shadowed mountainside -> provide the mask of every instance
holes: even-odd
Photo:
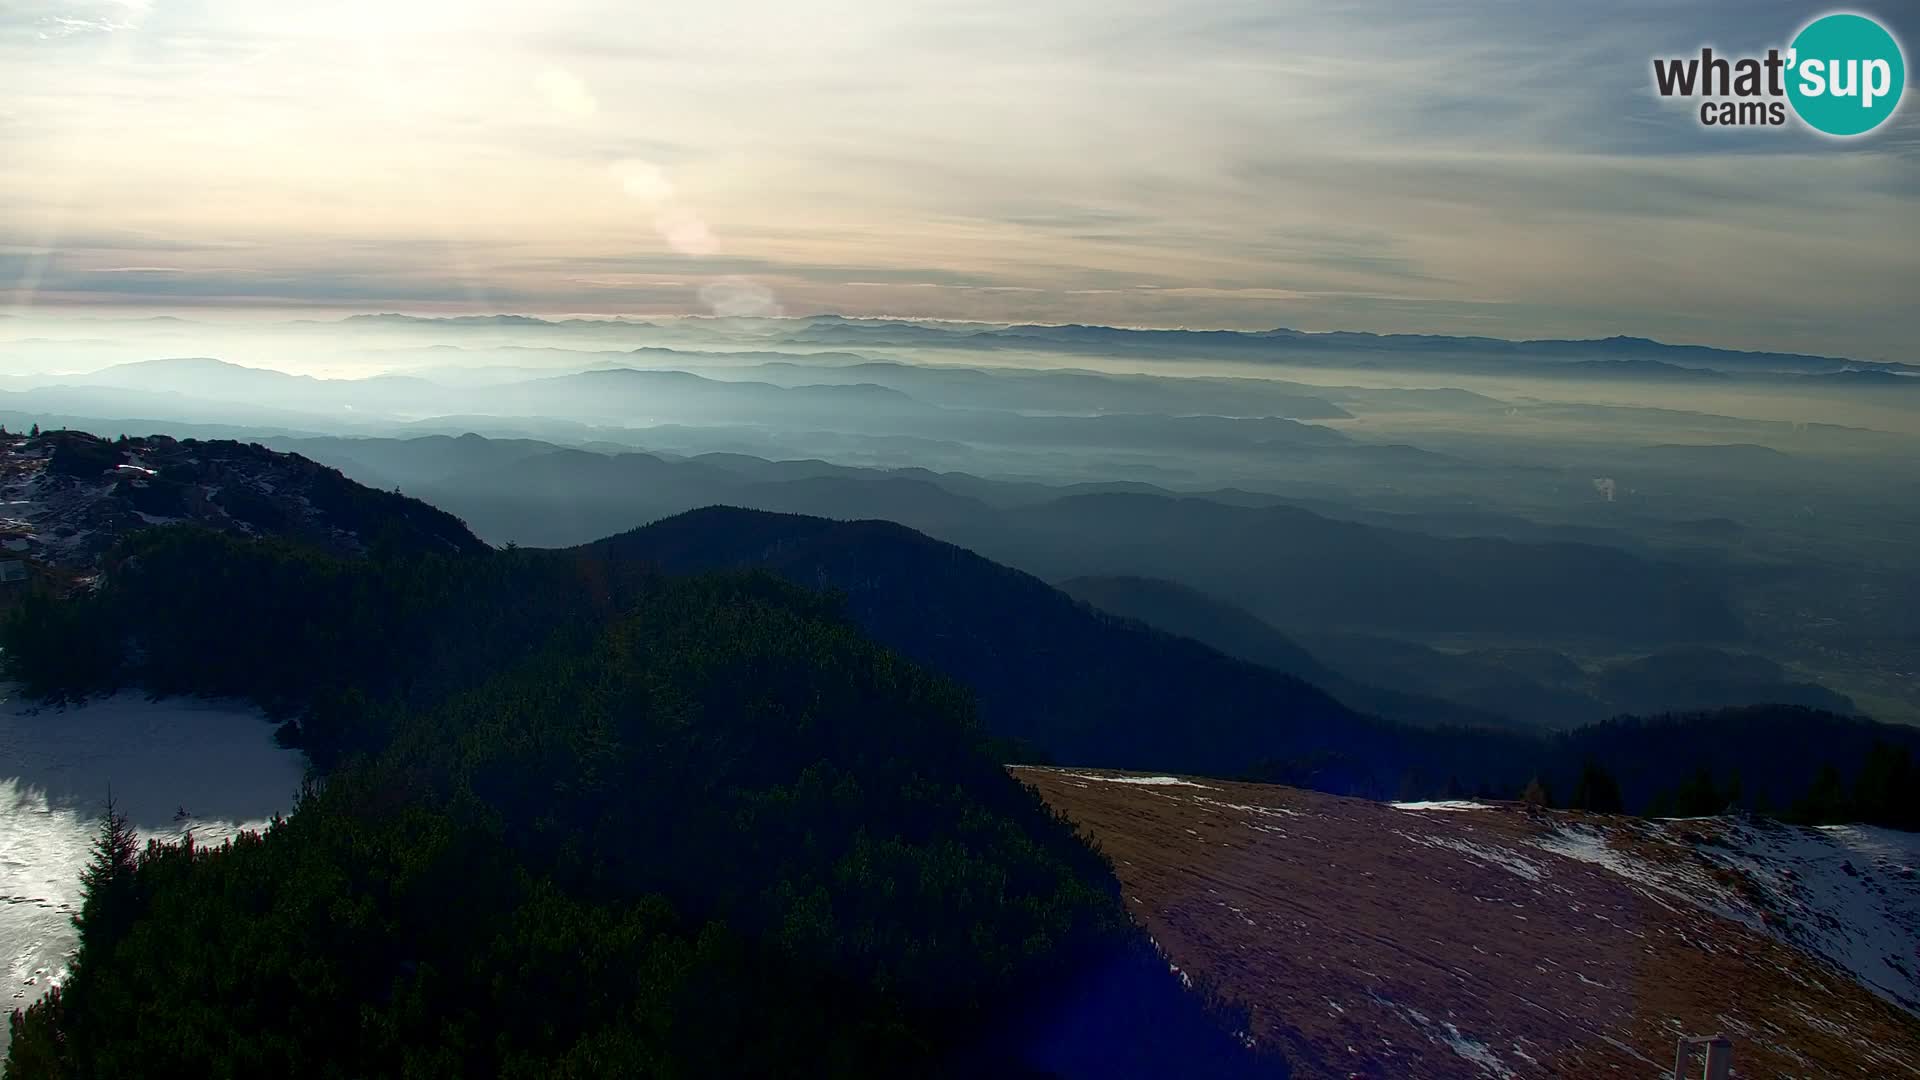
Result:
[[[1421,797],[1453,789],[1515,794],[1536,774],[1561,793],[1571,792],[1588,757],[1634,779],[1626,785],[1632,810],[1708,768],[1717,776],[1741,775],[1747,797],[1779,808],[1802,796],[1826,764],[1853,777],[1877,741],[1920,752],[1920,730],[1790,706],[1763,706],[1609,722],[1552,735],[1459,727],[1419,729],[1364,714],[1298,678],[1223,654],[1203,644],[1098,611],[1033,577],[888,521],[842,521],[711,506],[576,549],[615,566],[633,562],[677,573],[746,568],[766,569],[804,587],[838,593],[848,615],[877,639],[971,688],[988,732],[1009,742],[1008,753],[1052,761],[1129,768],[1162,768],[1273,780],[1337,793]]]
[[[1289,674],[1320,687],[1359,710],[1406,722],[1428,725],[1529,726],[1528,719],[1359,682],[1323,664],[1307,650],[1270,625],[1240,609],[1177,583],[1147,578],[1115,577],[1079,577],[1059,583],[1059,589],[1098,609],[1203,643],[1225,654]]]
[[[988,731],[1058,761],[1118,763],[1177,760],[1238,772],[1259,764],[1340,790],[1391,791],[1414,764],[1453,759],[1462,765],[1490,735],[1462,735],[1449,742],[1359,714],[1296,678],[1227,657],[1203,645],[1096,612],[1037,579],[887,521],[845,522],[718,507],[687,513],[582,549],[609,560],[643,562],[676,573],[750,567],[770,570],[795,583],[842,594],[849,615],[878,639],[972,688]]]
[[[1624,714],[1649,714],[1714,708],[1735,702],[1795,705],[1847,715],[1856,711],[1849,698],[1818,685],[1793,679],[1778,664],[1761,657],[1699,646],[1668,649],[1647,656],[1605,662],[1589,668],[1551,649],[1485,648],[1445,652],[1415,643],[1359,634],[1317,634],[1311,650],[1237,606],[1174,583],[1149,578],[1087,578],[1064,581],[1060,588],[1097,607],[1209,644],[1225,653],[1295,675],[1325,689],[1354,707],[1389,717],[1426,723],[1509,724],[1531,729],[1576,727]]]

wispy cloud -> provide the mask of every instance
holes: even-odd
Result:
[[[582,0],[525,5],[496,0],[355,0],[296,6],[232,0],[26,0],[0,8],[0,249],[17,255],[0,291],[23,303],[526,306],[538,310],[745,310],[1248,326],[1494,332],[1523,337],[1635,332],[1729,344],[1879,355],[1908,348],[1920,329],[1907,295],[1920,266],[1920,109],[1855,148],[1794,131],[1710,132],[1650,91],[1650,57],[1779,44],[1809,12],[1774,0],[1695,4],[1275,3],[1270,0],[1064,0],[1054,3],[825,0],[802,6],[723,0],[659,10]],[[1914,40],[1903,10],[1878,12]]]

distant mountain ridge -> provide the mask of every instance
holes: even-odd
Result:
[[[771,339],[813,344],[922,346],[927,347],[1020,347],[1034,343],[1065,351],[1158,348],[1236,353],[1325,351],[1385,355],[1479,354],[1492,357],[1552,357],[1564,360],[1663,359],[1680,368],[1728,366],[1736,370],[1826,373],[1854,370],[1920,372],[1920,365],[1809,354],[1668,343],[1640,336],[1618,335],[1595,339],[1527,339],[1354,331],[1303,331],[1285,327],[1254,331],[1218,329],[1142,328],[1079,324],[1017,324],[854,317],[825,315],[786,319],[729,319],[729,327],[756,326]],[[586,325],[658,326],[663,324],[584,319],[550,320],[515,315],[436,317],[383,314],[348,316],[346,324],[485,326],[577,328]],[[702,317],[687,316],[666,324],[699,328]]]
[[[934,330],[918,324],[868,323],[863,320],[843,320],[834,324],[815,323],[793,335],[795,339],[852,343],[863,332],[882,339],[892,334],[906,344],[933,346],[962,342],[969,344],[1041,342],[1059,350],[1092,347],[1102,349],[1177,348],[1232,353],[1272,351],[1303,352],[1311,349],[1377,355],[1469,355],[1522,360],[1552,357],[1564,360],[1666,359],[1679,368],[1727,366],[1735,370],[1824,373],[1852,369],[1920,371],[1912,365],[1790,353],[1733,350],[1697,345],[1673,345],[1641,337],[1617,336],[1600,339],[1546,339],[1528,340],[1336,331],[1308,332],[1284,328],[1262,331],[1137,329],[1098,326],[1025,324],[1001,327],[977,324]]]
[[[1742,628],[1716,575],[1593,543],[1520,541],[1493,536],[1441,536],[1336,518],[1268,496],[1192,495],[1140,484],[1028,485],[925,470],[877,470],[812,461],[771,462],[743,455],[671,456],[565,450],[536,442],[435,438],[429,442],[382,440],[275,440],[274,445],[336,462],[358,477],[395,485],[459,514],[490,542],[567,547],[714,503],[835,518],[891,520],[1051,581],[1091,575],[1160,578],[1225,597],[1286,631],[1305,626],[1362,630],[1504,631],[1686,640],[1735,639]],[[1313,427],[1272,420],[1223,425],[1230,434],[1253,428],[1277,434]],[[1125,417],[1057,418],[1072,428],[1129,423]],[[1221,428],[1196,417],[1198,429]]]

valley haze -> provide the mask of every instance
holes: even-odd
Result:
[[[776,964],[793,987],[850,978],[887,951],[756,937],[803,886],[865,905],[866,841],[776,865],[757,852],[788,826],[743,807],[816,797],[815,777],[933,769],[974,811],[915,803],[904,823],[995,813],[1013,830],[965,849],[1043,893],[979,911],[981,934],[1064,934],[1084,961],[1023,980],[1031,1020],[943,996],[936,1043],[868,1048],[883,1060],[1016,1061],[1087,1077],[1203,1059],[1205,1075],[1328,1075],[1360,1029],[1401,1031],[1391,1061],[1438,1076],[1507,1076],[1529,1061],[1653,1061],[1672,1027],[1703,1030],[1731,1007],[1761,1059],[1877,1063],[1874,1047],[1911,1038],[1910,965],[1891,930],[1853,937],[1835,928],[1866,910],[1887,927],[1912,927],[1910,845],[1869,832],[1873,864],[1717,815],[1710,834],[1623,818],[1501,819],[1500,836],[1397,834],[1541,881],[1572,905],[1651,919],[1683,881],[1702,911],[1651,932],[1765,956],[1737,974],[1751,988],[1811,980],[1845,999],[1825,1026],[1762,1039],[1758,998],[1723,1004],[1681,974],[1681,951],[1627,985],[1594,954],[1576,974],[1609,988],[1604,1023],[1522,1023],[1471,982],[1453,1010],[1393,958],[1359,947],[1374,879],[1435,911],[1486,902],[1479,871],[1335,845],[1331,859],[1374,868],[1322,890],[1324,944],[1278,932],[1235,900],[1227,924],[1292,989],[1271,993],[1220,954],[1193,876],[1213,863],[1264,898],[1327,838],[1367,836],[1378,802],[1314,802],[1319,831],[1298,839],[1278,820],[1312,792],[1491,812],[1517,796],[1644,815],[1754,813],[1899,824],[1920,734],[1919,370],[1904,362],[1668,344],[1638,337],[1550,340],[809,317],[564,318],[366,314],[339,318],[83,317],[42,312],[0,321],[0,541],[28,580],[10,585],[7,665],[29,694],[98,702],[55,716],[77,725],[133,707],[129,692],[215,696],[237,704],[223,747],[299,747],[315,780],[288,821],[253,832],[290,800],[258,799],[193,832],[139,824],[167,844],[128,864],[213,951],[255,924],[204,889],[223,866],[300,910],[288,873],[359,873],[336,842],[370,827],[398,869],[412,822],[354,808],[398,790],[439,830],[460,819],[552,883],[615,875],[738,928],[746,952],[713,964]],[[655,775],[632,748],[686,738],[653,690],[586,691],[626,681],[639,647],[657,679],[704,680],[709,664],[744,665],[730,686],[778,698],[740,704],[686,682],[720,742],[676,750],[737,786],[681,791],[674,814],[747,814],[687,826],[786,879],[740,882],[686,853],[592,869],[578,837],[610,843],[611,813],[658,814],[642,793],[559,796],[571,825],[538,813],[557,790],[507,780],[535,761],[558,776]],[[81,891],[14,889],[17,1004],[130,963],[91,955]],[[70,876],[99,802],[23,773],[9,779],[25,883]],[[410,986],[465,954],[395,903],[403,937],[340,946],[342,963],[420,948],[453,949],[398,974]],[[525,878],[498,878],[471,931],[547,908]],[[1296,949],[1337,948],[1356,972],[1305,1002]],[[1162,783],[1248,791],[1168,829]],[[13,1060],[38,1061],[58,1015],[64,992],[20,1015]],[[800,725],[735,754],[724,732],[769,708]],[[800,701],[841,694],[850,741],[821,742]],[[883,673],[841,686],[834,671],[899,662],[951,683],[958,697]],[[76,773],[75,744],[39,740],[17,758],[50,776]],[[121,754],[151,760],[172,735],[93,726]],[[905,826],[897,849],[924,883],[945,850]],[[1074,769],[1153,769],[1116,804],[1080,797],[1113,775]],[[1521,959],[1570,940],[1545,923],[1509,936]],[[310,999],[301,1012],[344,1039],[362,1021]],[[220,781],[181,775],[180,806],[218,804]],[[581,728],[563,736],[512,730],[559,707]],[[404,1036],[359,1060],[377,1069],[431,1044]],[[1545,858],[1541,849],[1616,870],[1628,885]],[[1896,901],[1853,888],[1858,872],[1896,882]],[[866,727],[899,710],[924,719],[885,737]],[[1537,1003],[1581,993],[1550,977],[1528,991]],[[856,1030],[820,1021],[821,1055]],[[1722,859],[1712,835],[1768,852]],[[997,771],[1007,761],[1071,766],[1065,772]],[[81,951],[52,922],[79,911]],[[1019,965],[960,976],[986,988]],[[194,714],[154,712],[211,739]],[[274,1053],[316,1053],[290,1030]],[[653,918],[617,902],[599,917]],[[1042,848],[1001,847],[1029,829]],[[883,918],[929,918],[912,902]]]
[[[1631,713],[1781,700],[1905,722],[1920,718],[1920,685],[1911,663],[1920,575],[1911,543],[1920,460],[1920,369],[1898,362],[1675,345],[1629,336],[1580,341],[1522,341],[1425,335],[1167,330],[828,317],[623,319],[367,314],[333,319],[71,318],[41,313],[0,322],[0,352],[14,360],[0,386],[0,423],[76,427],[107,436],[159,432],[260,441],[453,511],[492,544],[571,546],[715,502],[789,512],[896,521],[1058,583],[1106,576],[1168,583],[1306,646],[1296,674],[1374,704],[1376,688],[1416,695],[1396,707],[1423,716],[1551,729]],[[1178,630],[1237,654],[1246,635],[1184,620]],[[1152,623],[1177,616],[1112,597],[1125,613]]]

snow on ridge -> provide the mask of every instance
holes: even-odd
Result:
[[[1060,775],[1074,779],[1143,786],[1181,786],[1216,790],[1210,786],[1171,776],[1122,776],[1060,771]]]
[[[1487,804],[1470,800],[1429,800],[1425,801],[1406,801],[1392,802],[1387,805],[1395,809],[1410,811],[1465,811],[1491,809]]]

